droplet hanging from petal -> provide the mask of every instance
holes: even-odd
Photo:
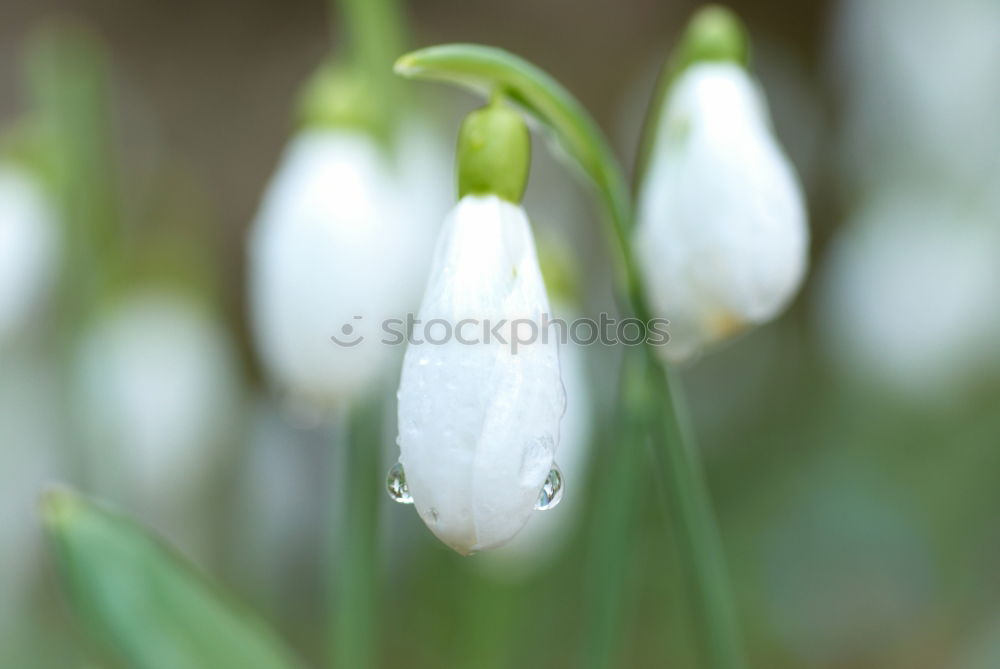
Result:
[[[557,465],[553,465],[544,482],[535,506],[536,510],[546,511],[556,507],[562,499],[564,486],[562,474]]]
[[[386,485],[388,494],[393,501],[402,504],[412,504],[413,500],[408,488],[404,469],[401,463],[397,462],[390,469],[387,475]]]

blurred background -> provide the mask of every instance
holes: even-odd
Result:
[[[257,349],[248,297],[248,232],[295,129],[301,89],[337,42],[338,21],[324,2],[144,2],[4,0],[0,15],[0,666],[13,668],[111,666],[66,605],[37,527],[36,500],[46,481],[66,481],[137,516],[280,631],[311,667],[320,665],[325,643],[325,566],[336,546],[327,536],[344,457],[338,448],[338,414],[306,408],[271,383]],[[823,2],[731,2],[750,30],[754,71],[768,97],[776,133],[806,186],[812,237],[810,278],[790,310],[780,318],[685,367],[683,373],[754,667],[1000,668],[1000,123],[1000,4],[993,0],[834,0]],[[616,667],[696,666],[693,620],[657,484],[650,472],[635,480],[629,501],[600,495],[605,465],[616,457],[616,435],[607,425],[616,390],[605,382],[620,352],[590,346],[571,353],[570,416],[561,456],[568,494],[552,528],[505,554],[460,558],[433,538],[411,509],[381,500],[382,563],[378,653],[385,667],[580,667],[581,637],[592,603],[582,585],[594,547],[617,540],[627,569],[619,607]],[[411,47],[458,41],[503,46],[548,70],[583,100],[629,165],[657,72],[697,4],[688,2],[561,0],[415,0],[406,4]],[[610,266],[590,195],[538,142],[526,204],[543,245],[578,267],[556,307],[568,316],[613,311]],[[459,118],[479,101],[446,88],[416,83],[427,146],[405,160],[437,180],[423,184],[430,218],[441,220],[451,203],[450,156]],[[591,522],[606,505],[633,503],[631,531],[621,537],[594,536]],[[394,365],[377,392],[385,398],[385,465],[394,459]]]

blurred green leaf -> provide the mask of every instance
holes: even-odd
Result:
[[[143,669],[282,669],[301,666],[270,629],[219,594],[202,576],[164,544],[123,516],[105,510],[71,491],[55,490],[46,494],[42,503],[42,514],[59,570],[79,615],[125,666]]]

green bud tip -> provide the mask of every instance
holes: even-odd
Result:
[[[408,78],[412,77],[419,71],[419,67],[414,63],[415,59],[412,53],[408,53],[398,58],[395,62],[393,68],[394,73],[401,77]]]
[[[727,8],[717,5],[707,5],[696,12],[690,21],[682,39],[680,50],[681,65],[685,67],[697,62],[710,61],[732,62],[746,66],[749,60],[749,42],[746,29],[736,14]]]
[[[46,489],[41,495],[39,502],[39,511],[46,529],[56,529],[65,525],[81,508],[82,500],[78,494],[66,487],[57,485]]]
[[[495,95],[488,105],[469,114],[463,122],[459,135],[457,154],[458,170],[458,189],[460,198],[470,194],[481,195],[493,194],[513,203],[519,203],[525,192],[530,164],[530,134],[526,123],[519,112],[504,104],[501,95]]]
[[[342,128],[347,127],[368,131],[377,130],[383,119],[370,84],[360,72],[330,61],[322,65],[308,80],[301,93],[298,112],[300,125],[307,128],[324,127]]]

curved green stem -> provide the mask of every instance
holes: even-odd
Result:
[[[390,137],[400,106],[398,82],[392,76],[390,68],[395,58],[405,47],[407,41],[404,16],[399,0],[331,0],[331,17],[343,16],[344,26],[339,32],[347,47],[347,63],[351,72],[360,77],[370,97],[366,102],[365,113],[376,118],[368,120],[375,123],[379,133],[385,137]]]
[[[471,89],[489,98],[497,89],[509,100],[519,105],[551,131],[563,148],[576,162],[595,186],[607,211],[612,246],[624,256],[620,265],[628,275],[620,278],[623,284],[639,287],[638,277],[631,274],[636,266],[633,260],[629,241],[632,218],[632,208],[628,185],[614,153],[597,124],[580,103],[558,81],[530,63],[502,49],[470,44],[449,44],[422,49],[403,56],[396,61],[395,73],[407,78],[447,82]]]
[[[487,96],[496,88],[549,129],[594,185],[608,215],[611,241],[620,258],[619,288],[627,298],[627,307],[635,317],[648,324],[650,315],[631,246],[631,231],[635,220],[625,174],[603,133],[585,109],[562,85],[534,65],[501,49],[469,44],[455,44],[427,48],[402,56],[396,63],[396,72],[404,77],[448,82],[470,88]],[[648,381],[655,400],[648,403],[644,418],[667,488],[671,513],[683,559],[693,577],[691,583],[701,621],[706,659],[710,666],[721,669],[735,669],[745,666],[741,640],[727,575],[721,541],[697,453],[686,441],[671,381],[650,346],[645,350]]]

